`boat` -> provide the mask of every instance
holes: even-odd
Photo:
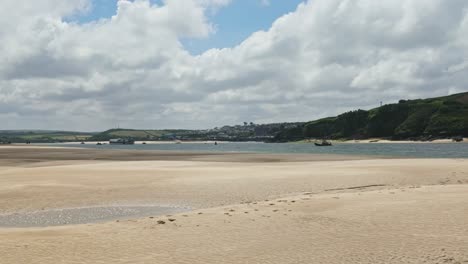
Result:
[[[317,146],[332,146],[332,143],[326,140],[322,140],[320,143],[316,142],[314,143],[316,147]]]
[[[128,139],[119,138],[115,139],[111,139],[109,140],[109,144],[115,144],[128,145],[132,145],[136,142],[132,139]]]
[[[101,145],[103,144],[99,142],[95,145]]]

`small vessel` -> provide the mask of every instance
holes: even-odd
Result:
[[[109,140],[109,144],[113,144],[128,145],[132,145],[136,142],[132,139],[128,138],[123,139],[125,138],[119,138],[115,139],[111,139]]]
[[[95,145],[101,145],[103,144],[99,142]]]
[[[322,140],[321,142],[316,142],[314,143],[316,147],[317,146],[332,146],[332,143],[326,140]]]

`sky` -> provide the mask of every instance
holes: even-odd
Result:
[[[205,15],[215,27],[215,34],[211,34],[205,38],[195,38],[180,39],[183,45],[192,55],[198,55],[212,48],[231,48],[239,44],[253,33],[260,30],[268,30],[269,28],[276,19],[295,10],[302,0],[237,0],[229,2],[228,8],[222,8],[213,10]],[[116,1],[108,0],[95,0],[91,2],[91,8],[87,11],[68,18],[69,22],[87,23],[105,18],[110,18],[116,14]],[[160,1],[152,0],[151,3],[156,4],[164,4]]]
[[[0,96],[0,129],[51,129],[97,131],[116,127],[156,129],[161,128],[207,128],[251,122],[258,123],[306,121],[338,114],[346,111],[377,107],[381,102],[390,103],[400,100],[440,96],[467,91],[468,75],[468,6],[467,0],[286,0],[73,0],[3,0],[0,4]]]

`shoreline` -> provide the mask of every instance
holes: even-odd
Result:
[[[381,138],[374,138],[358,140],[327,140],[333,143],[338,144],[346,143],[347,144],[353,143],[360,144],[373,144],[377,143],[384,144],[447,144],[459,144],[468,143],[468,138],[464,137],[462,142],[454,142],[452,138],[442,139],[436,139],[431,141],[413,140],[392,140]],[[322,139],[303,139],[305,140],[286,142],[276,142],[254,141],[234,141],[212,140],[208,140],[196,141],[192,140],[186,141],[140,141],[135,141],[135,145],[141,145],[144,143],[148,145],[155,145],[162,144],[160,145],[173,144],[215,144],[216,141],[219,144],[272,144],[295,143],[313,143]],[[64,145],[81,145],[81,142],[84,142],[89,145],[95,145],[102,142],[105,145],[109,145],[108,141],[71,141],[72,142],[61,142],[39,143],[28,144],[24,143],[16,143],[0,145],[0,147],[17,146],[48,146],[55,145],[59,146]]]
[[[468,138],[463,138],[465,139],[461,142],[455,142],[451,139],[439,139],[431,141],[424,141],[402,140],[392,140],[376,138],[372,138],[374,139],[354,140],[327,140],[335,144],[461,144],[468,143]],[[311,139],[309,140],[304,140],[296,142],[297,143],[313,143],[317,140]]]

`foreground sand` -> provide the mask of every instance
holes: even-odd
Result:
[[[10,156],[5,149],[0,151],[0,213],[4,213],[112,204],[157,204],[187,206],[194,208],[192,212],[175,215],[93,224],[47,228],[0,229],[0,263],[468,263],[468,160],[444,159],[371,159],[363,157],[353,161],[343,157],[252,155],[247,160],[244,155],[220,155],[188,154],[167,160],[163,154],[146,157],[144,161],[125,161],[123,153],[106,153],[107,157],[96,158],[98,154],[86,153],[76,150],[61,155],[60,161],[56,161],[56,152],[34,149],[30,154],[13,149]]]

